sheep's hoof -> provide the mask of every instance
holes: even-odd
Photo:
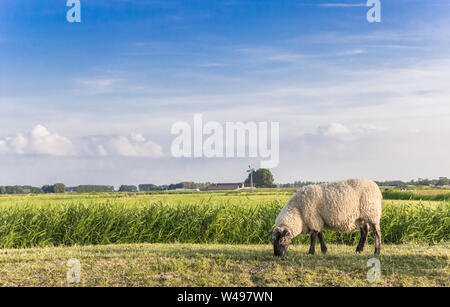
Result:
[[[328,253],[327,252],[327,249],[323,249],[320,251],[324,254]]]

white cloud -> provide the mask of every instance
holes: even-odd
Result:
[[[155,158],[163,156],[162,146],[152,141],[146,139],[141,133],[137,133],[130,136],[97,136],[88,138],[86,143],[82,152],[83,155],[94,156],[112,156],[135,157],[142,157]]]
[[[115,136],[101,136],[82,138],[73,142],[66,137],[62,136],[55,132],[51,132],[45,127],[41,125],[37,125],[29,133],[18,133],[14,135],[0,138],[0,154],[17,155],[31,155],[35,154],[40,155],[65,156],[113,156],[136,157],[147,157],[154,158],[163,156],[162,147],[156,143],[146,139],[141,133],[134,134],[129,137],[117,135]]]
[[[303,155],[313,157],[318,160],[331,159],[336,159],[347,160],[355,154],[353,153],[364,154],[371,148],[377,146],[385,133],[385,129],[370,125],[357,125],[351,126],[338,123],[332,123],[326,125],[320,126],[312,133],[307,133],[288,143],[296,144],[297,149],[292,149],[289,151],[296,151]]]
[[[16,134],[18,135],[13,136],[9,136],[2,139],[0,139],[0,154],[7,154],[11,153],[18,154],[23,154],[28,141],[21,133]]]
[[[354,140],[371,135],[385,131],[385,129],[372,125],[354,126],[350,128],[342,123],[332,123],[327,125],[319,126],[315,134],[318,137],[325,137],[343,140]]]
[[[25,134],[17,133],[16,135],[0,138],[0,154],[38,154],[64,156],[73,154],[73,149],[72,142],[67,138],[56,133],[52,133],[45,127],[41,125],[37,125],[31,132]]]
[[[145,140],[144,136],[140,133],[135,134],[131,135],[131,139],[136,142],[144,142]]]
[[[363,7],[367,6],[366,3],[356,3],[352,4],[346,3],[324,3],[322,4],[317,4],[318,7]]]
[[[322,126],[318,127],[317,132],[318,130],[318,134],[325,136],[329,136],[346,134],[350,133],[350,130],[345,126],[339,123],[331,123],[330,125]]]
[[[108,154],[108,153],[104,147],[103,145],[99,145],[98,144],[96,153],[101,156],[107,156]]]
[[[104,88],[109,87],[114,84],[121,80],[120,79],[108,78],[100,78],[96,79],[79,79],[76,81],[84,85],[97,88]]]
[[[44,154],[53,155],[61,155],[61,156],[73,154],[73,149],[72,142],[68,138],[61,136],[55,132],[56,133],[50,133],[47,128],[41,125],[37,125],[30,133],[30,141],[29,148],[32,153]]]

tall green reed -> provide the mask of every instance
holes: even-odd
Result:
[[[173,242],[198,243],[259,244],[270,242],[264,235],[272,229],[276,217],[286,201],[243,196],[230,199],[212,197],[186,201],[181,196],[159,200],[153,200],[148,198],[76,199],[63,199],[57,202],[50,202],[46,200],[29,200],[16,205],[12,204],[0,204],[0,248],[10,248],[40,246],[134,243],[148,242],[153,243],[169,243]],[[381,224],[384,243],[398,244],[408,242],[432,243],[450,240],[450,203],[441,202],[430,205],[414,202],[398,204],[391,202],[384,205]],[[355,244],[359,238],[359,233],[344,234],[325,230],[325,240],[329,243]],[[308,243],[308,236],[298,236],[293,243]]]

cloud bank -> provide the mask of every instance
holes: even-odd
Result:
[[[36,125],[32,131],[24,134],[20,133],[10,136],[0,138],[0,154],[17,154],[21,155],[28,154],[39,154],[46,155],[65,156],[74,154],[74,150],[72,142],[67,138],[56,133],[52,133],[45,127],[41,125]]]
[[[16,134],[0,138],[0,155],[38,155],[61,156],[96,156],[100,157],[109,156],[138,157],[156,158],[163,156],[162,146],[150,140],[146,140],[144,136],[139,133],[128,136],[115,135],[109,136],[89,136],[78,139],[72,140],[55,132],[50,132],[45,126],[38,124],[30,132],[24,133],[20,132]]]

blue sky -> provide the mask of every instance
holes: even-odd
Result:
[[[450,4],[446,1],[382,0],[382,23],[367,23],[365,1],[313,1],[173,1],[81,0],[81,23],[67,23],[65,0],[7,0],[0,2],[0,173],[0,184],[40,184],[62,181],[69,185],[88,183],[120,184],[125,183],[166,183],[184,180],[207,181],[238,181],[245,177],[245,166],[258,161],[247,159],[175,159],[170,156],[171,125],[178,120],[192,121],[193,113],[202,113],[206,119],[217,121],[280,121],[280,165],[272,170],[277,182],[300,180],[332,180],[353,177],[385,179],[450,176],[448,137],[450,133],[449,83],[450,79]],[[108,155],[93,154],[91,148],[100,144],[112,144]],[[137,146],[142,155],[129,155],[117,145]]]

